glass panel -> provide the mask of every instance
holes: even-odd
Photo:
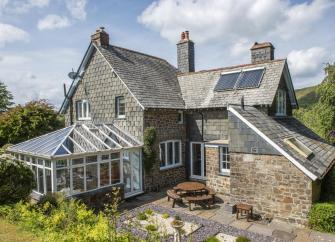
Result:
[[[131,192],[132,183],[131,182],[131,164],[129,159],[126,159],[124,156],[123,163],[123,168],[124,176],[123,174],[124,180],[125,188],[125,193],[127,193]],[[114,172],[113,169],[112,167],[112,172]],[[113,173],[112,175],[112,180],[113,178]]]
[[[84,158],[75,158],[77,159],[72,159],[72,165],[74,165],[83,164],[84,162]]]
[[[118,110],[118,116],[122,116],[125,115],[125,101],[124,97],[119,97],[117,98]]]
[[[66,167],[67,165],[67,160],[57,160],[56,163],[56,168]]]
[[[52,181],[51,170],[45,169],[46,181],[46,188],[47,192],[52,192]]]
[[[137,191],[141,189],[140,170],[140,155],[138,151],[134,151],[132,152],[131,153],[131,157],[132,168],[133,186],[133,191]]]
[[[111,159],[119,159],[120,157],[120,153],[112,153],[111,155]]]
[[[38,168],[38,179],[39,187],[38,192],[43,194],[44,192],[44,185],[43,172],[43,168]]]
[[[70,193],[70,173],[69,169],[59,169],[61,170],[56,170],[56,181],[57,191],[62,192],[63,192],[67,195],[71,194]]]
[[[97,188],[98,183],[97,170],[97,164],[91,164],[86,166],[86,182],[87,190],[91,190]]]
[[[84,167],[75,167],[77,168],[72,168],[73,184],[73,193],[83,192],[84,190]]]
[[[38,184],[37,186],[38,182],[37,167],[36,166],[32,166],[32,170],[34,174],[34,179],[36,184],[35,185],[33,189],[33,190],[37,191],[38,187]]]
[[[176,142],[174,143],[175,153],[175,164],[179,164],[180,162],[180,142]]]
[[[43,160],[42,159],[38,159],[38,163],[39,165],[43,165]]]
[[[115,161],[111,163],[111,178],[112,184],[119,183],[120,183],[120,165],[119,161],[115,162]]]
[[[88,114],[87,103],[88,102],[83,102],[83,117],[86,118],[88,117],[87,112]]]
[[[79,101],[77,103],[77,118],[82,118],[82,103],[83,102]]]
[[[173,164],[173,142],[168,142],[167,145],[167,164],[169,165]]]
[[[100,164],[100,186],[106,186],[110,184],[109,182],[110,178],[109,171],[109,162],[104,163]]]
[[[160,158],[161,160],[160,167],[164,167],[166,162],[165,159],[166,158],[165,153],[165,143],[161,143],[160,146]]]
[[[90,156],[86,157],[86,163],[92,163],[97,162],[97,156]]]
[[[109,159],[109,155],[102,155],[101,158],[101,160],[108,160]]]
[[[202,162],[202,157],[201,144],[194,144],[193,142],[192,147],[192,175],[201,176],[202,174],[201,170]]]
[[[25,159],[25,161],[30,162],[31,161],[32,164],[36,164],[36,158],[32,157],[31,160],[30,159],[30,157],[26,156]]]
[[[45,166],[51,168],[51,161],[49,160],[45,160]]]

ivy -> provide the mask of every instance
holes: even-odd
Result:
[[[144,130],[144,140],[143,149],[144,167],[146,172],[149,173],[152,169],[155,162],[156,156],[154,149],[154,144],[156,136],[156,131],[154,127],[149,127]]]

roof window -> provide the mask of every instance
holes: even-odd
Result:
[[[300,141],[294,137],[292,137],[284,139],[284,142],[287,144],[301,155],[305,158],[309,158],[313,153],[309,148]]]

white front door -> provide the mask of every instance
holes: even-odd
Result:
[[[190,145],[190,165],[191,173],[190,171],[191,177],[191,178],[200,179],[204,179],[205,177],[205,171],[204,152],[204,143],[200,142],[191,142]]]
[[[123,151],[123,172],[124,188],[125,196],[126,198],[132,196],[142,193],[143,189],[142,188],[142,167],[141,150],[139,149],[134,149],[130,150],[127,150]]]

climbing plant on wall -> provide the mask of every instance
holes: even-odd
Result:
[[[151,170],[155,161],[156,155],[154,149],[154,144],[156,136],[156,132],[155,128],[151,127],[149,127],[144,130],[144,136],[143,141],[144,139],[143,149],[144,167],[146,172],[149,173],[150,173]]]

